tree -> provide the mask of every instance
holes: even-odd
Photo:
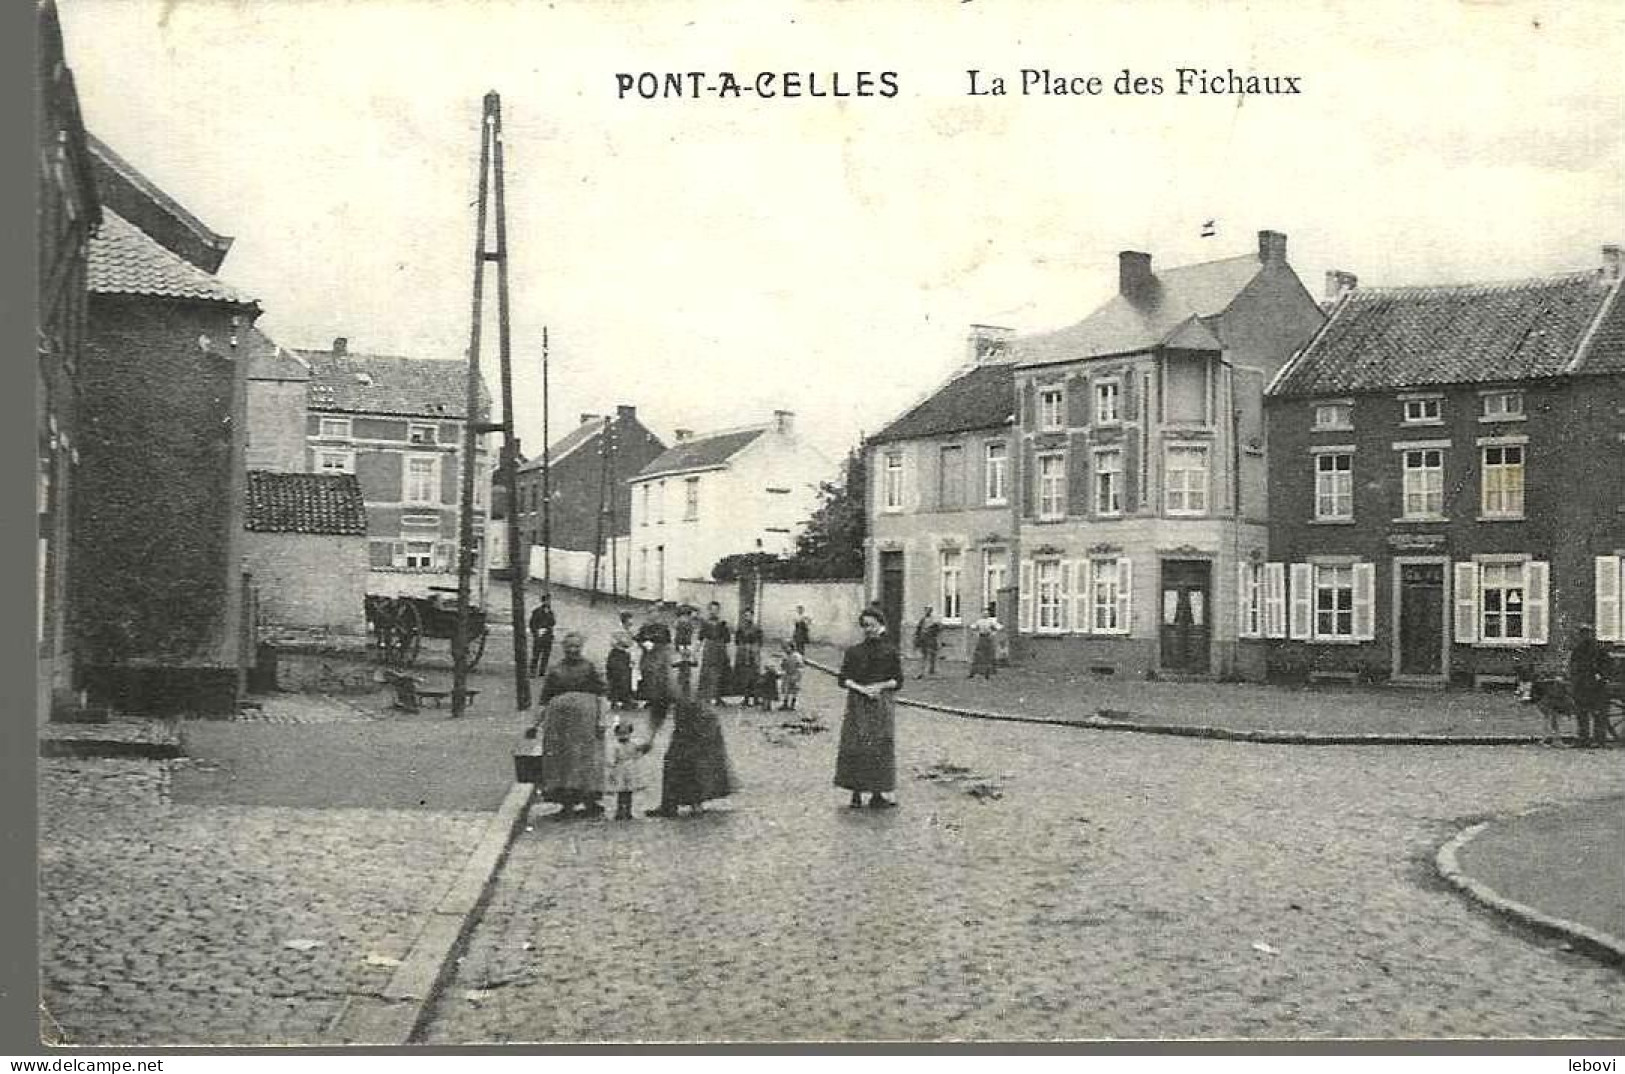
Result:
[[[819,492],[819,504],[798,539],[795,554],[782,564],[777,576],[788,579],[861,579],[864,574],[864,544],[867,533],[867,472],[864,444],[861,440],[848,454],[843,464],[842,479],[838,482],[822,482]]]

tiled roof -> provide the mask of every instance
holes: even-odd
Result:
[[[331,351],[301,350],[296,352],[311,368],[308,402],[311,410],[427,417],[460,420],[465,416],[468,366],[461,360],[429,359],[374,355],[349,352],[337,357]],[[490,396],[482,379],[479,388],[481,416],[489,412]]]
[[[584,445],[598,438],[604,427],[603,418],[581,423],[553,444],[547,454],[547,462],[551,465],[556,465],[567,456]],[[520,467],[521,471],[539,470],[542,466],[544,458],[539,455]]]
[[[281,473],[255,470],[248,473],[245,528],[252,532],[366,536],[366,512],[358,479],[352,474]]]
[[[1195,318],[1210,318],[1222,313],[1265,267],[1255,254],[1156,271],[1144,295],[1131,299],[1119,293],[1077,324],[1048,333],[1018,338],[1013,344],[1018,364],[1027,366],[1137,352],[1171,344],[1173,336]]]
[[[170,230],[172,224],[191,237],[191,243],[181,243],[176,253],[205,271],[217,271],[233,243],[233,238],[213,231],[170,195],[93,134],[86,132],[86,143],[97,179],[97,187],[104,205],[123,212],[173,240]],[[198,260],[185,256],[190,251]],[[159,242],[169,248],[170,242]]]
[[[1315,338],[1283,370],[1269,391],[1276,396],[1302,396],[1416,386],[1491,382],[1559,376],[1568,369],[1607,296],[1609,286],[1596,271],[1536,279],[1487,284],[1363,289],[1350,292]]]
[[[766,427],[717,434],[677,444],[658,456],[633,478],[637,480],[670,473],[713,468],[724,465],[731,457],[750,445],[766,432]]]
[[[302,381],[310,379],[310,372],[307,366],[290,351],[278,344],[255,326],[250,326],[239,333],[239,344],[249,360],[248,375],[249,380]]]
[[[99,294],[115,294],[199,300],[244,305],[254,305],[254,299],[172,253],[114,211],[103,207],[101,224],[90,243],[87,274],[89,291]]]
[[[886,426],[869,441],[875,443],[936,436],[974,430],[1002,427],[1012,419],[1015,410],[1014,365],[1007,363],[994,363],[975,366],[956,377],[943,387]]]
[[[1576,371],[1582,373],[1613,374],[1625,374],[1625,292],[1617,287],[1610,307],[1589,343],[1585,354]]]

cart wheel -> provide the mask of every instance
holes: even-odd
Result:
[[[470,638],[467,644],[467,668],[471,671],[477,666],[485,650],[488,634],[488,628],[481,623],[478,633]]]
[[[411,667],[415,664],[421,648],[423,629],[419,611],[413,602],[404,599],[399,603],[395,626],[397,666]]]

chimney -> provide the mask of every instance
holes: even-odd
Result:
[[[623,404],[617,406],[617,420],[628,421],[636,419],[636,409],[635,405],[627,405]]]
[[[332,354],[335,358],[342,358],[348,355],[348,342],[347,337],[340,336],[333,339]]]
[[[1605,281],[1616,282],[1620,280],[1622,275],[1622,255],[1621,246],[1617,244],[1605,244],[1601,248],[1603,275]]]
[[[590,423],[599,419],[600,415],[595,413],[583,412],[580,415],[580,424],[584,425]]]
[[[1012,328],[988,325],[971,324],[967,338],[968,360],[977,365],[1001,361],[1009,356],[1008,344],[1014,333]]]
[[[775,431],[781,434],[789,434],[793,428],[794,411],[779,409],[773,412]]]
[[[675,443],[685,443],[691,441],[694,435],[693,430],[685,428],[678,428],[674,430],[673,437]]]
[[[1265,264],[1274,263],[1284,264],[1286,260],[1286,251],[1287,237],[1284,233],[1268,230],[1263,230],[1258,233],[1258,254],[1260,262]]]
[[[1152,281],[1151,254],[1133,251],[1121,251],[1119,257],[1120,293],[1125,296],[1132,297],[1144,291]]]
[[[1343,296],[1357,288],[1358,278],[1355,274],[1340,270],[1328,270],[1325,275],[1325,288],[1324,301],[1329,304],[1339,301]]]

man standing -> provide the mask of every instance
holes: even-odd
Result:
[[[792,645],[799,654],[805,656],[807,647],[810,642],[811,622],[802,605],[797,605],[795,611],[795,617],[792,629]]]
[[[1577,631],[1569,662],[1569,682],[1577,718],[1578,746],[1600,748],[1606,744],[1607,718],[1605,714],[1607,682],[1605,670],[1606,656],[1591,626],[1582,626]]]
[[[914,638],[914,646],[920,654],[922,663],[918,678],[922,679],[928,674],[934,677],[940,649],[941,623],[935,618],[932,607],[926,607],[923,614],[916,627]]]
[[[532,655],[530,674],[535,678],[546,674],[550,658],[556,619],[550,603],[550,596],[544,593],[540,598],[537,606],[530,614],[528,624],[531,639]]]

